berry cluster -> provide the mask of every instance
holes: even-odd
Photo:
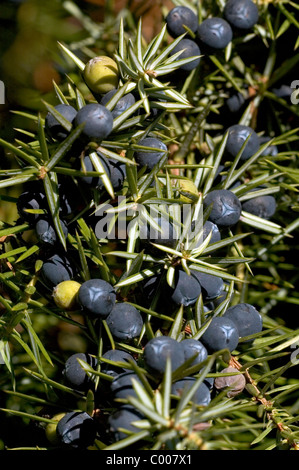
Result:
[[[173,54],[183,51],[180,57],[200,56],[201,52],[208,53],[212,53],[215,51],[225,49],[233,39],[234,31],[244,31],[252,29],[254,25],[258,22],[259,15],[257,6],[250,0],[229,0],[226,4],[223,13],[223,17],[211,17],[204,20],[199,24],[198,16],[189,7],[183,6],[177,6],[170,11],[166,18],[167,30],[172,37],[176,38],[183,34],[189,33],[191,37],[183,39],[173,51]],[[181,66],[182,70],[189,71],[197,67],[200,61],[200,57],[191,63]]]

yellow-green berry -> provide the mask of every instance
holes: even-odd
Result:
[[[75,309],[78,305],[78,292],[81,284],[76,281],[70,280],[66,280],[58,284],[53,290],[53,297],[56,305],[62,309],[67,310],[71,310]]]
[[[98,56],[88,61],[83,71],[83,77],[87,86],[89,87],[92,92],[99,94],[103,94],[117,88],[118,84],[119,74],[117,64],[114,60],[109,57],[105,56]]]
[[[179,179],[178,182],[179,190],[180,194],[180,198],[184,203],[191,204],[198,201],[199,196],[198,191],[198,189],[192,180],[184,179]]]
[[[46,425],[45,431],[46,437],[51,444],[57,445],[59,442],[57,438],[56,430],[58,422],[60,421],[65,414],[66,413],[61,413],[54,415],[52,419],[54,423],[50,423]]]

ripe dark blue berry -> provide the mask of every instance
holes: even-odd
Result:
[[[147,137],[138,141],[138,145],[146,147],[149,147],[153,149],[160,149],[158,150],[136,150],[134,153],[134,157],[136,161],[140,167],[146,166],[148,170],[152,170],[155,166],[167,152],[167,147],[165,143],[159,139],[154,137]]]
[[[106,158],[105,156],[98,153],[101,163],[105,172],[109,179],[112,186],[116,191],[121,189],[126,176],[126,167],[125,163],[118,161]],[[103,180],[100,176],[92,176],[90,177],[86,176],[81,179],[87,184],[100,190],[104,189],[104,185]],[[85,156],[83,161],[84,163],[85,171],[96,171],[91,161],[89,155]]]
[[[53,246],[57,244],[58,240],[58,236],[54,227],[54,223],[46,218],[40,217],[37,221],[35,225],[35,230],[37,237],[40,242],[44,244]],[[66,223],[61,219],[60,220],[61,225],[65,238],[68,234],[68,228]]]
[[[270,145],[263,151],[261,155],[266,156],[274,156],[278,154],[278,147],[275,145]],[[267,136],[263,136],[259,138],[260,140],[260,145],[264,144],[270,140],[271,140],[271,138]]]
[[[201,43],[211,48],[216,49],[223,49],[232,41],[233,35],[232,29],[229,23],[225,20],[221,18],[215,17],[204,19],[204,21],[198,26],[197,35]]]
[[[210,389],[204,381],[197,389],[193,395],[190,401],[191,401],[197,405],[206,406],[210,403],[211,399]],[[179,397],[185,392],[190,390],[193,385],[195,384],[196,380],[194,377],[185,377],[173,383],[171,389],[171,393]]]
[[[111,284],[101,279],[96,278],[85,281],[81,286],[78,293],[78,300],[82,307],[84,312],[93,316],[103,319],[107,318],[107,317],[113,308],[115,304],[116,298],[116,294]]]
[[[224,286],[218,297],[214,299],[206,305],[209,307],[209,310],[215,310],[221,303],[227,299],[229,286],[229,282],[225,280],[224,282]],[[232,302],[234,298],[235,297],[234,294],[232,294],[231,299]],[[225,286],[228,289],[226,290],[225,291]]]
[[[128,341],[136,337],[141,333],[143,325],[143,320],[141,315],[139,311],[133,306],[125,302],[116,303],[106,319],[107,324],[113,337],[117,340],[122,341]]]
[[[204,200],[204,208],[205,210],[213,206],[209,216],[210,221],[211,221],[220,227],[224,227],[235,225],[238,221],[240,217],[241,213],[242,207],[241,203],[236,195],[232,192],[228,190],[223,189],[221,190],[215,190],[208,193]]]
[[[223,289],[224,284],[223,279],[217,276],[212,275],[197,271],[192,270],[192,274],[196,277],[200,284],[204,301],[208,301],[214,299],[220,295]]]
[[[227,290],[226,292],[223,288],[222,290],[216,299],[212,299],[214,300],[207,305],[211,307],[211,310],[213,310],[223,302],[227,297]]]
[[[61,282],[66,281],[72,279],[73,275],[73,270],[70,261],[63,255],[53,254],[49,259],[44,262],[41,270],[41,274],[43,279],[47,285],[51,288],[57,285]]]
[[[197,248],[205,241],[207,237],[211,234],[211,237],[208,245],[219,242],[221,240],[221,236],[220,231],[216,224],[215,224],[208,220],[204,224],[202,228],[200,227],[197,229],[195,235],[201,231],[201,235],[193,248]],[[193,232],[195,228],[195,223],[193,223],[192,228]]]
[[[45,118],[45,128],[49,135],[53,138],[59,140],[63,140],[70,134],[49,111]],[[60,104],[55,107],[56,111],[60,113],[64,118],[72,124],[77,114],[76,109],[69,105],[64,104]]]
[[[112,186],[116,192],[117,191],[121,189],[126,178],[126,164],[122,162],[113,160],[111,159],[109,162],[110,176],[109,178],[112,185]]]
[[[294,88],[291,87],[287,85],[284,84],[280,86],[281,87],[271,89],[270,91],[275,94],[278,98],[290,98],[293,92],[294,92]]]
[[[184,270],[180,269],[176,271],[175,280],[175,286],[171,296],[172,300],[178,305],[182,305],[186,306],[193,305],[197,300],[201,293],[201,286],[197,278],[193,273],[188,275]]]
[[[85,123],[83,129],[82,134],[85,138],[100,141],[105,138],[111,133],[113,126],[113,117],[111,112],[104,106],[100,104],[96,103],[90,103],[81,108],[77,113],[74,122],[75,127]]]
[[[86,184],[99,189],[103,189],[104,185],[102,180],[100,176],[83,176],[82,179]],[[85,155],[83,159],[83,165],[84,171],[89,172],[93,171],[92,172],[96,171],[91,160],[89,155]],[[100,160],[104,169],[104,170],[109,178],[110,178],[110,167],[108,159],[103,156],[99,154],[98,155]]]
[[[232,126],[228,130],[228,137],[226,147],[226,152],[234,158],[237,156],[245,142],[249,138],[244,149],[240,158],[241,161],[247,160],[256,153],[259,149],[260,145],[259,138],[255,131],[249,126],[237,124]]]
[[[144,349],[144,361],[146,366],[151,372],[159,377],[164,373],[166,365],[167,359],[169,356],[173,372],[185,362],[184,349],[176,340],[170,337],[166,336],[160,336],[152,339],[147,343]]]
[[[242,93],[238,92],[237,92],[233,94],[226,100],[226,105],[231,113],[237,113],[241,109],[245,102],[245,99]]]
[[[137,374],[131,371],[121,373],[114,377],[114,378],[110,385],[110,388],[113,395],[114,399],[125,399],[131,396],[137,397],[136,393],[133,387],[133,379],[140,383],[141,382]]]
[[[211,392],[212,388],[213,390],[214,384],[215,379],[212,377],[206,377],[204,381],[205,385],[208,387]]]
[[[251,335],[262,331],[263,323],[262,317],[255,307],[247,303],[241,303],[227,309],[223,317],[233,321],[237,328],[239,336],[240,338]]]
[[[226,166],[222,164],[220,164],[216,172],[213,184],[213,187],[215,187],[226,181],[227,177],[227,170],[228,170]],[[231,183],[227,189],[231,190],[239,186],[240,186],[241,182],[238,180],[232,184]]]
[[[160,280],[161,280],[161,276],[162,275],[158,274],[145,279],[142,283],[142,293],[144,301],[145,302],[149,301],[148,302],[150,303],[154,296],[158,288]]]
[[[110,416],[109,415],[108,421],[109,429],[115,441],[119,441],[129,436],[130,434],[129,432],[127,433],[121,430],[122,429],[135,433],[139,432],[141,430],[135,426],[131,423],[137,422],[142,419],[144,419],[144,417],[139,411],[128,405],[122,405],[119,410],[118,410]]]
[[[17,205],[17,209],[20,216],[27,222],[32,223],[38,219],[42,215],[39,213],[31,213],[27,210],[42,210],[47,211],[47,202],[45,194],[41,192],[37,191],[31,192],[33,191],[23,191],[18,198]]]
[[[193,361],[190,365],[189,367],[193,366],[202,362],[208,357],[208,353],[207,350],[203,344],[199,341],[192,338],[183,339],[180,343],[183,348],[185,361],[190,358],[197,354],[197,358],[196,356]]]
[[[166,22],[168,33],[174,38],[175,38],[183,34],[187,31],[184,25],[188,27],[191,31],[196,32],[198,25],[198,20],[197,16],[190,8],[183,6],[177,6],[170,11],[166,17]]]
[[[203,240],[205,240],[210,234],[211,232],[211,236],[210,240],[209,245],[215,243],[219,242],[221,239],[221,235],[219,229],[216,224],[215,224],[210,221],[206,221],[203,227]]]
[[[89,354],[79,353],[75,353],[68,358],[65,363],[63,371],[63,375],[67,385],[72,388],[78,390],[86,390],[92,386],[93,382],[91,378],[85,371],[81,365],[78,360],[79,359],[85,362],[94,369],[96,368],[97,364],[97,359]]]
[[[239,338],[239,333],[237,327],[233,321],[228,318],[220,317],[216,317],[211,320],[209,325],[202,335],[200,339],[209,352],[215,352],[223,349],[227,349],[232,352],[238,346]]]
[[[75,185],[73,185],[69,182],[68,181],[68,186],[61,184],[58,185],[59,191],[59,203],[60,205],[59,210],[62,217],[66,218],[72,214],[73,214],[75,208],[77,203],[79,202],[77,198],[77,189]]]
[[[114,190],[119,190],[122,186],[126,177],[126,167],[125,163],[111,159],[106,158],[105,156],[98,153],[98,155],[104,170],[109,179]],[[84,183],[99,190],[104,189],[104,185],[103,180],[100,176],[82,176],[81,179]],[[83,164],[81,169],[87,172],[92,172],[96,171],[88,154],[83,159]]]
[[[116,349],[112,349],[105,352],[102,357],[105,359],[115,362],[120,362],[124,363],[128,362],[128,360],[135,362],[134,358],[128,353],[124,351]],[[101,372],[102,372],[111,376],[116,376],[124,372],[128,372],[131,370],[124,367],[113,365],[108,363],[102,362],[101,365]]]
[[[85,412],[81,412],[73,411],[65,414],[59,421],[57,425],[56,432],[59,441],[62,445],[67,446],[71,448],[78,449],[86,449],[88,446],[92,445],[96,437],[97,429],[96,424],[94,420],[90,415]]]
[[[83,170],[87,172],[96,171],[89,156],[87,154],[83,159]],[[86,184],[95,187],[97,184],[99,180],[99,176],[84,176],[80,179]]]
[[[277,205],[274,197],[270,195],[264,195],[262,196],[254,197],[250,199],[243,202],[242,205],[242,210],[267,220],[271,218],[275,214]]]
[[[140,228],[140,240],[153,252],[161,254],[158,250],[151,246],[151,243],[157,244],[172,248],[175,248],[177,241],[177,234],[175,228],[171,222],[164,217],[158,216],[152,218],[159,228],[156,227],[147,223],[140,223],[139,230]]]
[[[119,99],[114,107],[111,112],[114,119],[121,115],[124,112],[133,105],[134,105],[136,100],[135,99],[133,94],[132,93],[128,93],[124,95]],[[118,90],[114,89],[115,90],[111,90],[104,95],[101,99],[100,103],[104,106],[110,101]]]
[[[224,16],[229,23],[234,27],[241,30],[245,30],[250,29],[257,23],[259,18],[259,14],[258,7],[250,0],[228,0],[225,6],[224,11]]]
[[[177,60],[186,59],[186,58],[197,57],[189,62],[185,64],[180,66],[179,69],[184,71],[189,72],[197,67],[200,63],[200,58],[201,52],[199,47],[195,41],[190,39],[183,39],[171,50],[171,55],[173,55],[180,51],[183,51],[179,56]]]

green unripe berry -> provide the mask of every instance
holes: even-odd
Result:
[[[117,65],[115,61],[109,57],[105,56],[98,56],[88,61],[83,71],[83,77],[87,86],[89,87],[92,92],[99,94],[103,94],[117,88],[118,84],[119,74]]]
[[[181,201],[182,201],[187,204],[191,204],[198,201],[199,198],[198,189],[192,180],[184,179],[179,179],[178,182],[180,197]]]
[[[57,436],[56,431],[57,425],[60,420],[66,414],[64,413],[60,413],[55,415],[54,415],[52,419],[55,423],[54,422],[50,424],[50,423],[46,426],[45,431],[46,437],[50,443],[55,444],[53,445],[58,445],[59,442]]]
[[[71,280],[66,280],[68,281],[63,281],[56,286],[53,290],[53,298],[57,306],[65,310],[72,310],[78,306],[78,300],[77,300],[79,288],[81,287],[81,284],[75,281]]]

